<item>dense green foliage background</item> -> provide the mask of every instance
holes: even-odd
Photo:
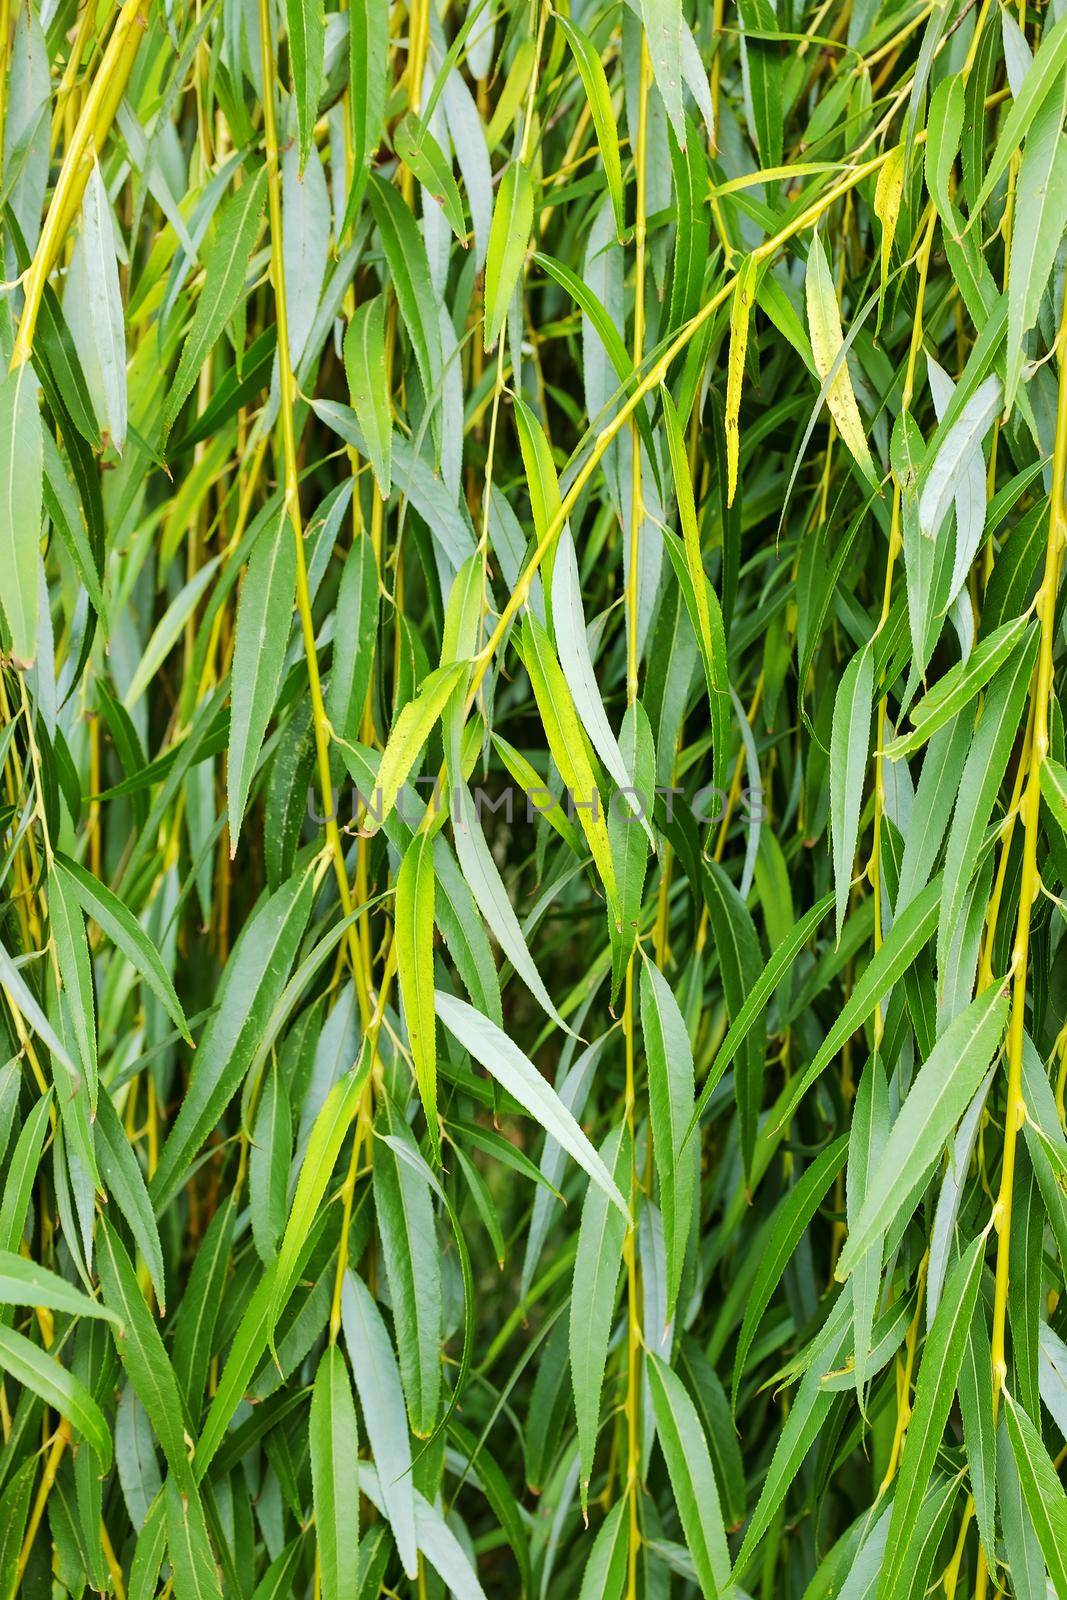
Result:
[[[1067,1222],[1065,889],[1067,838],[1060,589],[1066,450],[1067,7],[968,0],[678,0],[286,1],[2,0],[0,390],[0,1595],[352,1600],[381,1596],[904,1600],[929,1593],[1067,1600]]]

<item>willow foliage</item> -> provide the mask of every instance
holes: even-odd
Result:
[[[1067,1598],[1067,965],[1067,803],[1061,590],[1067,468],[1067,6],[976,0],[571,0],[329,0],[6,0],[0,8],[0,356],[0,1595],[249,1600],[526,1596],[528,1600]]]

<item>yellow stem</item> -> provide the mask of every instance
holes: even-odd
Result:
[[[625,1405],[627,1444],[626,1491],[629,1523],[627,1600],[636,1600],[638,1589],[638,1559],[640,1544],[640,1354],[642,1342],[642,1310],[636,1248],[636,1215],[638,1182],[636,1167],[635,1083],[635,952],[631,952],[626,968],[623,1025],[626,1063],[625,1116],[633,1162],[630,1177],[631,1221],[623,1243],[627,1283],[627,1383]],[[644,296],[647,227],[646,205],[648,100],[651,80],[651,66],[646,34],[642,32],[635,162],[636,196],[635,225],[635,279],[632,353],[635,371],[643,360],[645,327]],[[633,707],[638,695],[638,617],[640,532],[644,514],[640,434],[632,424],[630,527],[626,594],[628,703]]]
[[[1008,1078],[1001,1183],[993,1215],[998,1238],[992,1336],[993,1406],[995,1418],[1006,1375],[1005,1339],[1010,1265],[1010,1237],[1017,1137],[1026,1113],[1022,1087],[1022,1062],[1032,904],[1039,886],[1036,861],[1040,806],[1040,776],[1049,745],[1049,703],[1052,689],[1056,599],[1065,531],[1064,481],[1067,470],[1067,300],[1065,296],[1058,336],[1059,391],[1053,457],[1049,523],[1044,573],[1036,604],[1041,632],[1038,658],[1032,688],[1033,712],[1023,810],[1024,835],[1017,925],[1011,964],[1012,998],[1008,1038]]]
[[[732,274],[673,338],[600,433],[524,568],[485,646],[475,661],[464,712],[471,710],[481,684],[514,616],[527,600],[532,580],[607,450],[648,394],[663,382],[674,360],[705,324],[733,295],[737,274]],[[754,250],[751,257],[759,262],[775,255],[783,245],[812,226],[839,199],[882,167],[893,152],[887,151],[855,167],[799,215]],[[915,143],[923,142],[924,130],[919,130]]]
[[[67,149],[38,244],[25,284],[25,301],[10,364],[13,371],[31,358],[37,317],[47,280],[81,201],[94,151],[102,146],[121,100],[146,26],[142,8],[149,0],[125,0]]]
[[[327,842],[333,864],[343,915],[348,916],[354,910],[342,842],[332,798],[328,723],[322,690],[303,539],[294,419],[296,388],[290,357],[284,265],[279,159],[275,110],[275,67],[269,0],[259,0],[269,218],[270,225],[271,275],[276,311],[281,427],[283,447],[285,501],[294,536],[297,557],[296,590],[308,674],[317,768]],[[371,1011],[367,978],[354,925],[348,926],[347,944],[361,1015],[365,1026]]]
[[[71,1439],[71,1427],[66,1418],[61,1418],[44,1465],[42,1477],[27,1526],[17,1562],[14,1583],[11,1591],[12,1595],[18,1594],[45,1508],[55,1480],[62,1456]]]

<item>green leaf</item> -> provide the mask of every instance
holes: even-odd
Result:
[[[196,1497],[189,1457],[185,1409],[164,1344],[137,1282],[132,1263],[116,1233],[106,1220],[101,1218],[98,1257],[100,1278],[105,1303],[115,1314],[114,1341],[129,1380],[148,1416],[172,1474],[184,1497]]]
[[[1026,699],[1038,643],[1037,634],[1032,632],[1015,656],[1007,661],[992,681],[985,698],[981,717],[963,770],[946,848],[943,892],[938,923],[937,954],[939,971],[943,971],[950,944],[963,908],[966,891],[976,870],[979,851],[1015,742],[1019,717]]]
[[[626,1514],[627,1508],[625,1500],[619,1499],[609,1511],[598,1531],[584,1569],[578,1600],[621,1600],[626,1579],[629,1526]]]
[[[377,831],[393,810],[399,793],[451,696],[452,692],[469,671],[469,662],[455,662],[429,672],[423,679],[415,696],[406,704],[394,723],[380,761],[375,789],[369,800],[363,825],[368,834]]]
[[[901,976],[906,972],[932,933],[937,920],[941,896],[941,881],[939,876],[913,899],[895,921],[887,937],[858,980],[812,1061],[788,1091],[784,1106],[779,1111],[778,1126],[785,1123],[810,1087],[818,1078],[852,1033],[863,1024]]]
[[[590,39],[576,23],[556,12],[555,19],[569,45],[580,74],[596,132],[607,187],[615,217],[617,238],[622,241],[625,229],[622,170],[616,121],[606,74],[598,52]]]
[[[869,757],[875,674],[873,650],[865,645],[850,661],[842,674],[835,698],[830,754],[831,826],[833,845],[837,935],[839,940],[849,897],[867,764]]]
[[[764,1313],[790,1259],[794,1254],[827,1190],[842,1170],[848,1150],[848,1140],[842,1136],[823,1150],[781,1200],[770,1221],[768,1237],[760,1258],[755,1279],[745,1305],[744,1317],[735,1352],[732,1386],[735,1408],[748,1354]]]
[[[624,1219],[629,1219],[629,1208],[615,1180],[573,1117],[531,1062],[497,1026],[466,1003],[437,990],[435,1001],[438,1016],[463,1047],[471,1053],[515,1099],[578,1163],[617,1208]]]
[[[418,1548],[457,1600],[487,1600],[465,1551],[441,1513],[416,1490],[414,1496]],[[368,1463],[360,1463],[359,1472],[360,1488],[380,1511],[384,1502],[384,1493],[377,1471]]]
[[[1064,219],[1067,214],[1067,148],[1063,136],[1064,115],[1067,110],[1067,73],[1063,73],[1059,89],[1054,88],[1036,114],[1026,139],[1016,190],[1008,281],[1008,316],[1004,405],[1006,415],[1012,409],[1026,354],[1025,336],[1036,323],[1041,300],[1064,232]]]
[[[1008,113],[1001,126],[997,143],[972,208],[972,218],[981,213],[1038,113],[1057,84],[1061,84],[1064,68],[1067,63],[1067,18],[1061,17],[1043,33],[1040,45]]]
[[[0,1249],[15,1252],[22,1240],[35,1175],[41,1159],[41,1152],[48,1129],[49,1115],[54,1112],[51,1090],[38,1099],[25,1119],[9,1162],[7,1162],[0,1208]]]
[[[994,419],[1001,402],[1002,390],[999,378],[992,374],[979,383],[970,394],[962,381],[953,394],[954,406],[948,407],[940,420],[939,428],[929,447],[929,466],[924,465],[920,475],[921,487],[918,502],[919,532],[929,540],[935,540],[973,458]]]
[[[108,1471],[112,1458],[111,1431],[101,1410],[80,1380],[57,1360],[19,1333],[0,1324],[0,1369],[63,1415],[92,1448],[102,1471]]]
[[[896,760],[920,748],[941,728],[965,708],[986,685],[1012,653],[1024,635],[1034,630],[1034,625],[1024,616],[1002,625],[977,644],[967,657],[950,669],[911,709],[910,718],[915,732],[899,737],[886,746],[884,753],[888,759]]]
[[[512,297],[522,271],[533,225],[534,201],[533,184],[529,173],[522,161],[513,161],[507,167],[500,182],[494,206],[486,264],[484,348],[488,351],[494,348],[505,320]]]
[[[149,1189],[158,1214],[183,1181],[189,1163],[229,1103],[247,1071],[296,954],[310,911],[313,886],[310,873],[300,872],[269,897],[262,899],[244,926],[227,963],[218,994],[218,1005],[208,1022],[195,1055],[188,1089],[163,1149]]]
[[[349,9],[349,110],[352,127],[352,164],[349,195],[345,211],[345,228],[358,216],[383,129],[388,74],[386,69],[389,35],[389,9],[387,0],[354,0]]]
[[[491,932],[519,976],[548,1015],[564,1031],[570,1031],[557,1010],[530,953],[525,937],[481,827],[476,806],[472,806],[466,785],[453,788],[453,833],[458,861],[466,885]],[[535,774],[532,786],[540,787]]]
[[[347,742],[358,738],[372,673],[379,606],[377,564],[371,538],[358,538],[346,558],[339,586],[336,613],[339,625],[334,641],[331,672],[325,698],[327,716],[336,734]]]
[[[974,1240],[951,1272],[927,1338],[916,1385],[915,1397],[895,1490],[892,1515],[881,1573],[882,1592],[889,1598],[910,1594],[911,1562],[918,1509],[926,1492],[951,1408],[976,1303],[984,1257],[985,1237]]]
[[[851,1291],[847,1290],[837,1301],[809,1349],[809,1364],[783,1426],[778,1434],[772,1459],[758,1503],[749,1522],[740,1551],[735,1562],[735,1572],[744,1572],[754,1550],[767,1531],[794,1481],[802,1463],[825,1421],[834,1397],[822,1382],[824,1372],[838,1366],[846,1351],[851,1307]]]
[[[68,996],[79,1058],[85,1075],[90,1103],[95,1108],[97,1100],[97,1049],[95,1005],[88,945],[81,909],[69,883],[59,871],[51,877],[49,903],[50,923],[63,986]]]
[[[286,14],[290,65],[299,132],[300,167],[302,171],[308,160],[318,111],[323,72],[325,37],[324,10],[322,0],[286,0]]]
[[[965,114],[965,84],[962,75],[952,73],[943,78],[932,95],[927,117],[927,137],[925,151],[925,168],[927,187],[943,223],[954,233],[958,230],[957,219],[949,193],[950,174],[959,149]]]
[[[910,1194],[901,1188],[900,1173],[907,1173],[909,1188],[912,1192],[938,1159],[946,1140],[974,1094],[1002,1040],[1008,1016],[1008,1001],[999,988],[993,985],[968,1005],[945,1029],[918,1075],[891,1131],[883,1155],[874,1170],[860,1212],[839,1260],[835,1275],[843,1282],[867,1249],[885,1232]]]
[[[432,834],[423,831],[415,835],[402,861],[397,880],[395,904],[395,937],[398,973],[409,1042],[434,1157],[440,1161],[440,1139],[438,1121],[436,1022],[434,1006],[434,917],[435,883]]]
[[[409,113],[399,123],[393,133],[394,147],[400,159],[433,199],[439,203],[452,231],[461,242],[465,242],[466,230],[462,198],[449,162],[433,135],[422,120]]]
[[[199,1419],[202,1396],[214,1348],[214,1334],[222,1302],[234,1232],[236,1207],[234,1196],[215,1213],[207,1229],[185,1284],[183,1297],[177,1315],[172,1349],[175,1375],[188,1404],[194,1422]]]
[[[297,556],[292,525],[284,511],[261,534],[254,547],[238,603],[231,685],[230,734],[227,767],[227,785],[231,858],[235,856],[248,796],[280,685],[293,612],[296,587]]]
[[[56,1274],[9,1250],[0,1250],[0,1303],[25,1306],[43,1306],[76,1317],[83,1316],[118,1322],[116,1315],[105,1306],[73,1288]]]
[[[405,1124],[388,1104],[379,1115],[378,1126],[390,1135],[377,1141],[374,1152],[374,1201],[390,1294],[402,1382],[413,1433],[427,1440],[433,1432],[439,1411],[441,1370],[440,1351],[442,1311],[442,1285],[429,1171],[421,1166],[419,1159],[407,1160],[413,1142]]]
[[[566,680],[543,625],[529,613],[522,623],[523,659],[527,668],[549,747],[569,795],[612,909],[617,899],[614,871],[603,801],[588,753],[584,733]]]
[[[249,1198],[253,1236],[259,1256],[267,1264],[275,1259],[285,1226],[290,1162],[292,1151],[292,1124],[288,1085],[273,1062],[263,1084],[253,1127],[249,1160]]]
[[[995,1546],[996,1434],[992,1408],[993,1379],[987,1310],[979,1296],[976,1303],[958,1382],[958,1389],[966,1455],[979,1534],[988,1559]]]
[[[729,681],[724,623],[718,599],[704,572],[692,482],[680,421],[666,388],[662,390],[663,414],[683,536],[688,585],[684,582],[674,543],[665,530],[663,537],[693,623],[704,667],[711,713],[713,757],[712,784],[717,791],[724,792],[729,732]]]
[[[686,143],[686,133],[682,96],[682,34],[684,26],[681,0],[642,0],[640,9],[655,81],[679,146],[684,150]],[[634,129],[631,138],[637,137]]]
[[[162,1313],[166,1305],[165,1274],[162,1248],[146,1185],[135,1153],[130,1145],[109,1093],[104,1090],[98,1103],[96,1125],[96,1151],[101,1173],[110,1195],[129,1228],[146,1264]]]
[[[1045,801],[1055,821],[1063,833],[1067,836],[1067,770],[1062,763],[1046,756],[1039,769],[1039,778],[1042,797]]]
[[[424,244],[413,217],[396,189],[376,176],[372,176],[369,189],[370,203],[388,265],[389,277],[411,343],[424,393],[435,418],[437,414],[433,401],[441,376],[443,358],[437,308]]]
[[[313,1386],[309,1423],[309,1437],[316,1533],[316,1547],[321,1574],[324,1600],[357,1600],[359,1497],[359,1481],[354,1468],[358,1450],[357,1420],[348,1373],[339,1346],[331,1343],[321,1357]]]
[[[0,588],[0,601],[11,651],[17,663],[25,668],[32,664],[37,654],[39,595],[41,564],[39,547],[42,531],[43,457],[42,431],[33,369],[28,361],[6,374],[0,382],[0,458],[4,488],[0,498],[0,555],[5,576]]]
[[[329,1184],[341,1146],[355,1116],[370,1069],[369,1049],[365,1048],[356,1067],[333,1084],[311,1129],[278,1257],[270,1316],[270,1328],[272,1333],[295,1285],[299,1266],[315,1215]]]
[[[552,603],[553,625],[560,663],[582,727],[609,775],[622,792],[623,801],[630,813],[640,821],[650,842],[655,842],[647,814],[651,808],[651,794],[649,790],[633,792],[634,773],[628,766],[612,729],[597,686],[594,665],[589,651],[586,620],[582,606],[577,558],[569,526],[565,526],[559,535],[552,570]]]
[[[185,341],[176,375],[161,412],[164,439],[196,382],[201,367],[244,297],[252,252],[258,237],[267,183],[267,170],[262,166],[251,179],[246,176],[240,188],[220,207],[211,244],[204,256],[204,280],[188,335]]]
[[[342,1286],[342,1325],[374,1459],[389,1465],[380,1486],[384,1510],[393,1533],[405,1572],[414,1579],[416,1568],[415,1520],[409,1436],[399,1372],[389,1335],[374,1298],[361,1279],[348,1270]]]
[[[590,1182],[583,1204],[575,1257],[570,1306],[569,1351],[579,1445],[581,1499],[585,1509],[599,1430],[603,1381],[620,1274],[627,1223],[625,1213],[614,1205],[603,1187]],[[616,1188],[628,1182],[632,1171],[632,1145],[624,1123],[607,1135],[598,1156]]]
[[[641,1023],[648,1064],[650,1113],[667,1257],[667,1317],[674,1315],[692,1219],[692,1203],[697,1174],[694,1151],[684,1149],[684,1135],[693,1106],[694,1076],[692,1053],[684,1019],[668,982],[654,964],[646,959],[641,963],[640,984]]]
[[[1012,1395],[1005,1390],[1005,1423],[1016,1465],[1023,1500],[1039,1543],[1058,1600],[1067,1598],[1067,1499],[1055,1468],[1046,1451],[1038,1429]]]
[[[754,925],[744,900],[716,861],[706,863],[703,879],[704,898],[719,960],[727,1009],[731,1020],[740,1015],[746,998],[761,973],[762,954]],[[741,1128],[741,1144],[746,1173],[750,1172],[763,1085],[765,1022],[760,1018],[740,1049],[734,1087]]]
[[[353,313],[344,336],[344,361],[352,406],[364,437],[381,497],[387,499],[391,490],[391,464],[392,420],[389,406],[385,356],[386,318],[383,296],[377,296],[360,304]]]
[[[85,914],[93,919],[132,965],[159,1000],[187,1041],[192,1042],[183,1009],[158,951],[140,924],[119,898],[83,867],[68,857],[56,854],[54,872]]]
[[[795,923],[786,938],[780,942],[757,980],[749,990],[740,1009],[732,1019],[727,1033],[715,1056],[702,1088],[685,1136],[687,1142],[715,1088],[733,1061],[752,1028],[765,1010],[768,1001],[795,963],[799,954],[826,914],[835,897],[828,894]]]
[[[177,1477],[168,1476],[164,1489],[168,1554],[172,1565],[175,1600],[221,1600],[222,1590],[200,1499],[196,1494],[189,1496],[182,1490]]]
[[[702,1593],[711,1600],[727,1591],[730,1583],[730,1561],[720,1503],[707,1443],[693,1402],[679,1376],[655,1354],[649,1351],[647,1368],[657,1432],[668,1470],[687,1545],[693,1559]]]

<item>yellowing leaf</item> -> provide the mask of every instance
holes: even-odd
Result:
[[[898,145],[891,150],[879,171],[874,193],[874,210],[881,227],[880,268],[880,297],[884,296],[889,270],[889,266],[902,199],[904,178],[904,146]]]
[[[432,671],[425,677],[417,693],[401,711],[391,732],[379,765],[376,787],[364,818],[364,832],[375,833],[393,809],[398,794],[456,686],[468,671],[468,662],[456,662]]]
[[[550,749],[568,793],[569,807],[576,814],[614,914],[617,900],[615,876],[606,821],[604,797],[598,785],[569,688],[543,625],[533,615],[526,615],[522,626],[523,654]]]
[[[877,474],[871,457],[843,349],[843,338],[838,304],[825,251],[817,233],[814,233],[809,250],[805,285],[809,331],[816,368],[824,387],[830,379],[826,394],[826,401],[840,435],[871,484],[877,483]]]
[[[739,413],[751,311],[755,291],[756,261],[749,255],[737,274],[731,306],[729,355],[728,363],[725,420],[728,478],[727,505],[732,507],[736,491],[739,449]]]

